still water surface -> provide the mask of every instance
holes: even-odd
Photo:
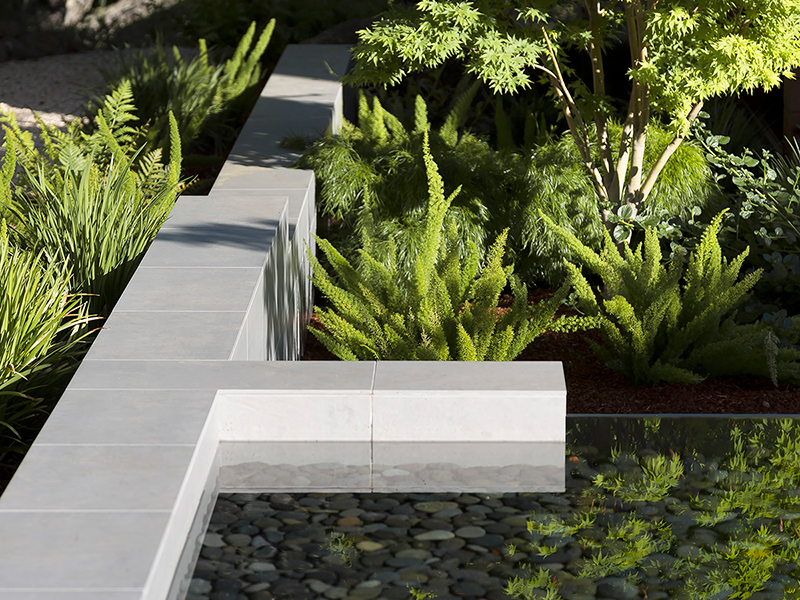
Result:
[[[192,600],[309,600],[437,598],[442,599],[560,598],[578,600],[602,599],[731,598],[775,599],[800,597],[800,422],[792,419],[567,417],[566,490],[562,493],[308,493],[220,494],[187,597]],[[513,475],[513,464],[496,468]]]

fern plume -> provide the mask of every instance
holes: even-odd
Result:
[[[465,258],[472,243],[484,257],[491,242],[509,227],[507,252],[523,279],[559,286],[565,274],[562,259],[572,256],[538,218],[540,210],[574,231],[596,249],[601,245],[603,228],[590,182],[561,142],[518,153],[495,152],[486,141],[465,131],[454,137],[444,129],[462,124],[465,107],[477,87],[466,85],[466,95],[455,98],[445,125],[438,129],[429,125],[427,105],[421,96],[414,97],[414,112],[407,125],[366,94],[359,96],[359,126],[346,123],[340,135],[323,137],[301,160],[300,165],[313,168],[320,186],[319,211],[341,221],[340,228],[331,234],[339,250],[352,261],[356,261],[359,246],[367,236],[374,240],[375,259],[389,260],[389,239],[395,248],[396,256],[410,274],[425,226],[423,201],[428,186],[423,148],[423,133],[429,131],[429,146],[448,194],[461,187],[446,213],[445,222],[454,221],[460,233],[459,254]]]
[[[453,102],[453,106],[447,116],[444,123],[441,128],[439,134],[444,142],[450,146],[456,146],[458,139],[458,129],[464,126],[466,120],[468,109],[481,85],[479,81],[474,81],[467,89],[464,93],[457,95]]]
[[[545,331],[563,328],[584,328],[594,325],[592,320],[554,319],[555,313],[568,291],[564,285],[552,300],[532,310],[527,304],[527,289],[503,263],[508,231],[502,232],[490,247],[482,268],[478,248],[469,243],[465,257],[459,250],[459,231],[455,223],[446,219],[448,209],[459,193],[458,189],[447,195],[436,163],[431,154],[427,130],[422,139],[427,182],[427,198],[419,247],[413,251],[411,278],[404,276],[406,269],[398,258],[396,245],[388,244],[388,259],[378,259],[372,253],[374,246],[368,238],[354,265],[327,240],[318,239],[319,247],[336,275],[330,275],[309,251],[314,283],[329,300],[333,308],[315,310],[327,331],[312,330],[313,334],[332,352],[344,360],[510,360],[519,354],[531,340]],[[512,307],[503,313],[497,307],[499,296],[509,283],[515,297]]]
[[[609,366],[622,372],[636,383],[674,382],[693,383],[709,376],[748,373],[796,381],[800,380],[800,351],[783,348],[776,351],[771,341],[772,331],[764,324],[736,326],[733,319],[736,309],[760,276],[760,272],[751,273],[737,281],[744,254],[728,262],[722,255],[717,237],[723,216],[722,212],[714,219],[691,256],[687,267],[679,263],[665,265],[655,230],[647,229],[643,243],[634,250],[624,243],[621,255],[607,231],[603,250],[599,254],[584,245],[572,234],[545,217],[545,221],[558,237],[572,249],[578,259],[603,281],[602,301],[598,302],[594,291],[576,266],[567,264],[570,278],[584,310],[598,319],[607,345],[595,348]]]
[[[248,87],[257,83],[261,76],[261,71],[259,67],[260,61],[272,36],[276,23],[275,19],[271,19],[261,32],[254,46],[252,42],[256,29],[256,23],[253,22],[245,35],[237,46],[233,56],[225,65],[224,73],[226,78],[226,85],[220,90],[222,101],[226,102],[243,94]]]

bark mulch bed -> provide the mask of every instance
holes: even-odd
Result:
[[[710,378],[698,384],[684,384],[634,385],[622,375],[613,371],[597,358],[586,339],[586,333],[548,333],[534,340],[516,360],[533,360],[562,361],[564,369],[567,389],[567,413],[616,414],[800,414],[800,390],[789,386],[774,387],[768,379],[745,376],[721,378]],[[310,334],[302,360],[338,360]],[[321,327],[315,315],[310,326]],[[600,340],[596,332],[590,332],[596,341]]]

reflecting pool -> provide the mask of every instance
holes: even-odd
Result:
[[[188,599],[397,600],[408,598],[470,599],[533,598],[586,600],[590,599],[739,598],[800,598],[800,421],[789,419],[717,417],[567,417],[565,493],[327,493],[315,491],[219,494],[189,592]],[[513,474],[513,470],[498,464],[497,473]]]

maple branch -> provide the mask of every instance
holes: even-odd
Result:
[[[600,30],[602,11],[599,0],[586,0],[586,5],[590,20],[591,35],[588,47],[592,68],[593,91],[595,96],[602,98],[606,95],[604,66],[600,41]],[[608,190],[613,174],[612,167],[613,159],[608,134],[607,120],[602,110],[594,110],[594,115],[600,160],[602,166],[604,187]]]
[[[657,178],[672,155],[677,149],[686,137],[686,133],[677,135],[664,149],[649,174],[641,190],[641,200],[642,202],[647,198],[653,187]],[[696,118],[703,106],[703,101],[699,101],[692,109],[686,119],[690,122]]]
[[[620,194],[620,199],[632,207],[635,215],[641,199],[640,193],[643,170],[644,154],[646,146],[647,130],[649,122],[649,87],[645,84],[639,83],[635,86],[636,96],[636,110],[633,115],[632,140],[630,160],[630,168],[625,175],[627,179],[624,192]],[[631,67],[636,68],[647,59],[647,48],[643,38],[645,29],[644,12],[639,0],[635,0],[626,5],[625,9],[630,35],[631,53],[635,57]]]
[[[591,156],[591,147],[588,132],[584,121],[568,88],[561,71],[550,40],[545,28],[541,27],[547,46],[549,55],[554,67],[553,72],[542,65],[533,65],[547,74],[555,90],[572,135],[580,152],[583,163],[589,171],[600,200],[607,200],[608,196],[601,174],[594,165]]]

